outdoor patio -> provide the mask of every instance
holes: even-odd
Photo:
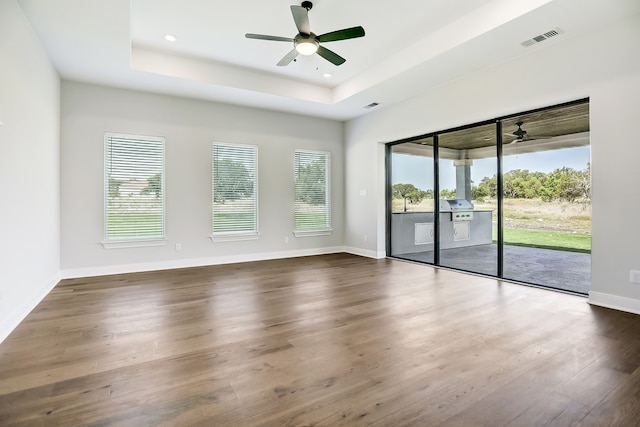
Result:
[[[591,254],[584,253],[516,246],[504,245],[504,278],[507,279],[586,295],[589,291],[591,280]],[[496,276],[497,272],[497,248],[495,244],[441,250],[439,265],[471,272]],[[394,257],[408,260],[431,263],[433,259],[433,251],[394,255]]]

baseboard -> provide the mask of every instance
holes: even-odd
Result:
[[[0,318],[0,343],[2,343],[10,334],[45,297],[59,282],[61,278],[60,274],[56,274],[44,282],[44,284],[31,295],[22,299],[18,305],[13,310],[9,311],[8,315]]]
[[[349,247],[345,247],[344,252],[365,257],[376,259],[386,258],[386,253],[362,249],[362,248]]]
[[[593,305],[609,308],[636,314],[640,314],[640,300],[615,295],[591,291],[593,292],[589,292],[589,298],[588,302]]]
[[[62,270],[61,277],[66,279],[110,275],[162,270],[229,264],[276,259],[291,258],[295,257],[319,255],[345,252],[345,248],[341,246],[339,247],[315,248],[311,249],[260,253],[210,257],[191,259],[185,259],[144,263],[130,264]]]

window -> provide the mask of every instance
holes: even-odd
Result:
[[[214,143],[212,147],[212,217],[213,241],[220,240],[244,238],[257,238],[258,232],[258,220],[257,147],[246,145]]]
[[[143,245],[164,244],[159,242],[165,238],[164,213],[164,138],[154,137],[105,133],[105,247],[118,247],[118,245],[109,246],[108,242],[128,241],[136,246],[135,241]]]
[[[331,231],[330,180],[330,154],[326,152],[296,150],[294,162],[295,192],[294,215],[294,232],[296,236],[326,234]]]

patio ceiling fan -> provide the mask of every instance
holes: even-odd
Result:
[[[245,34],[245,38],[275,41],[281,41],[293,43],[293,49],[282,58],[277,64],[279,66],[285,66],[295,60],[298,54],[305,55],[311,55],[315,53],[337,66],[344,63],[346,59],[321,45],[321,43],[324,43],[362,37],[366,34],[362,26],[360,26],[334,31],[320,35],[311,32],[308,12],[313,6],[312,2],[308,1],[302,1],[301,6],[293,5],[290,6],[294,21],[299,33],[294,38],[249,33]]]
[[[526,138],[528,139],[528,132],[522,129],[522,125],[525,124],[521,121],[520,121],[516,123],[517,128],[518,129],[511,134],[515,135],[518,142],[522,141]]]
[[[548,139],[554,137],[558,135],[537,135],[533,137],[525,130],[521,128],[525,123],[521,120],[515,123],[517,129],[513,132],[505,134],[507,135],[517,137],[509,143],[517,143],[525,141],[530,141],[542,139]]]

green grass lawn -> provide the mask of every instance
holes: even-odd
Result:
[[[217,212],[213,214],[213,232],[233,232],[252,231],[255,227],[256,220],[255,216],[255,212],[252,210],[248,212],[239,212],[241,211],[225,213]]]
[[[111,213],[108,218],[110,232],[107,238],[114,239],[123,239],[149,237],[160,237],[162,234],[162,215],[158,213],[129,213],[123,214]]]
[[[309,212],[299,211],[294,213],[296,228],[300,230],[309,229],[321,229],[327,227],[327,217],[325,212]]]
[[[578,252],[587,253],[591,253],[591,236],[586,234],[571,233],[552,231],[504,228],[504,243],[508,245],[524,246]],[[497,228],[493,227],[493,241],[497,242]]]

